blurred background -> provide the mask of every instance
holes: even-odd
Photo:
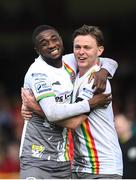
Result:
[[[105,38],[105,51],[103,56],[115,59],[119,65],[117,72],[111,82],[113,90],[113,106],[116,119],[122,120],[125,116],[123,123],[127,119],[131,124],[130,128],[132,132],[127,136],[126,134],[129,130],[122,131],[123,124],[118,132],[121,145],[123,145],[122,149],[125,149],[125,153],[126,159],[124,159],[125,169],[125,178],[136,178],[136,172],[134,168],[136,169],[136,141],[135,137],[136,133],[136,59],[135,55],[136,41],[135,35],[136,35],[136,0],[94,0],[96,1],[88,0],[26,0],[0,0],[0,15],[1,19],[0,36],[0,51],[1,55],[0,68],[0,143],[0,178],[18,178],[19,166],[19,162],[18,155],[23,122],[20,112],[21,103],[20,94],[20,90],[23,84],[24,76],[29,66],[37,56],[33,49],[31,38],[32,33],[35,27],[41,24],[48,24],[56,27],[62,36],[64,41],[65,53],[69,53],[72,52],[72,45],[71,36],[74,30],[84,24],[99,26],[103,31]],[[121,128],[122,133],[119,132]]]

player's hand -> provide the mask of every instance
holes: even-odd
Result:
[[[23,104],[30,110],[34,111],[35,107],[39,106],[35,99],[34,95],[29,91],[31,90],[25,89],[22,88],[21,91],[21,95]]]
[[[23,103],[21,109],[21,114],[24,119],[26,120],[30,120],[32,117],[33,112],[27,108]]]
[[[28,110],[33,112],[37,114],[41,117],[43,117],[41,118],[45,117],[45,115],[40,106],[36,101],[36,100],[32,92],[29,91],[31,90],[23,89],[22,87],[21,92],[22,100],[25,107],[27,107]],[[25,111],[24,113],[26,113]],[[28,114],[28,111],[27,112]]]
[[[106,88],[106,83],[108,75],[108,71],[105,69],[101,68],[98,72],[94,72],[91,78],[94,78],[94,82],[92,87],[94,90],[94,94],[98,94],[104,92]]]
[[[90,99],[89,100],[90,108],[93,109],[94,108],[107,107],[107,105],[109,105],[112,100],[112,96],[110,92],[109,94],[99,94],[95,95]]]

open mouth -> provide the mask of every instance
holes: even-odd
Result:
[[[54,49],[50,51],[50,54],[54,56],[54,55],[58,55],[59,53],[59,49]]]
[[[82,63],[86,61],[86,58],[82,57],[78,57],[78,61]]]

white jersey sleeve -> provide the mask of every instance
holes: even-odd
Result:
[[[60,104],[56,103],[55,98],[51,97],[47,97],[49,98],[45,98],[41,100],[40,101],[39,103],[46,116],[49,121],[53,122],[66,119],[67,118],[68,118],[82,114],[90,111],[90,107],[88,101],[89,100],[84,100],[80,102],[71,104]]]
[[[111,76],[108,78],[113,78],[113,77],[115,73],[117,68],[118,68],[118,64],[115,60],[108,58],[104,58],[100,57],[100,61],[101,67],[102,68],[106,69],[110,74]]]

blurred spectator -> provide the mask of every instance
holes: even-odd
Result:
[[[123,178],[126,179],[136,179],[136,137],[133,132],[132,129],[133,125],[133,121],[131,120],[126,116],[122,114],[120,114],[115,116],[115,123],[116,129],[118,134],[121,147],[123,155],[123,164],[124,168],[123,173]]]
[[[17,177],[17,175],[13,176],[13,175],[13,173],[18,173],[19,171],[19,146],[21,130],[22,130],[20,124],[22,125],[23,122],[21,118],[20,111],[20,102],[16,97],[14,101],[8,96],[6,89],[4,86],[0,85],[0,178],[3,178],[3,175],[9,175],[9,176],[5,176],[11,178],[10,175],[13,177],[13,178]],[[22,123],[19,123],[19,119],[20,121]],[[11,174],[8,173],[12,173],[12,174]]]
[[[7,95],[5,87],[4,88],[1,84],[0,87],[0,127],[5,141],[8,142],[12,141],[14,138],[14,128],[15,124],[13,122],[13,116],[11,112],[10,103],[8,95]]]
[[[0,172],[1,172],[3,167],[3,163],[5,159],[6,153],[6,145],[4,137],[3,139],[2,129],[0,126]]]
[[[22,133],[23,126],[24,122],[22,117],[21,114],[21,97],[15,97],[17,96],[13,97],[12,98],[11,103],[12,109],[11,107],[11,111],[13,118],[13,122],[14,120],[13,124],[15,125],[14,134],[15,132],[15,137],[17,141],[20,141]]]
[[[125,98],[125,112],[128,118],[132,120],[133,121],[133,125],[132,129],[134,134],[136,135],[136,96],[135,89],[133,89],[129,91],[127,96]]]
[[[8,145],[7,147],[1,156],[0,167],[0,173],[6,173],[19,172],[19,161],[18,156],[19,158],[18,152],[19,146],[17,142],[13,142],[9,144]]]

